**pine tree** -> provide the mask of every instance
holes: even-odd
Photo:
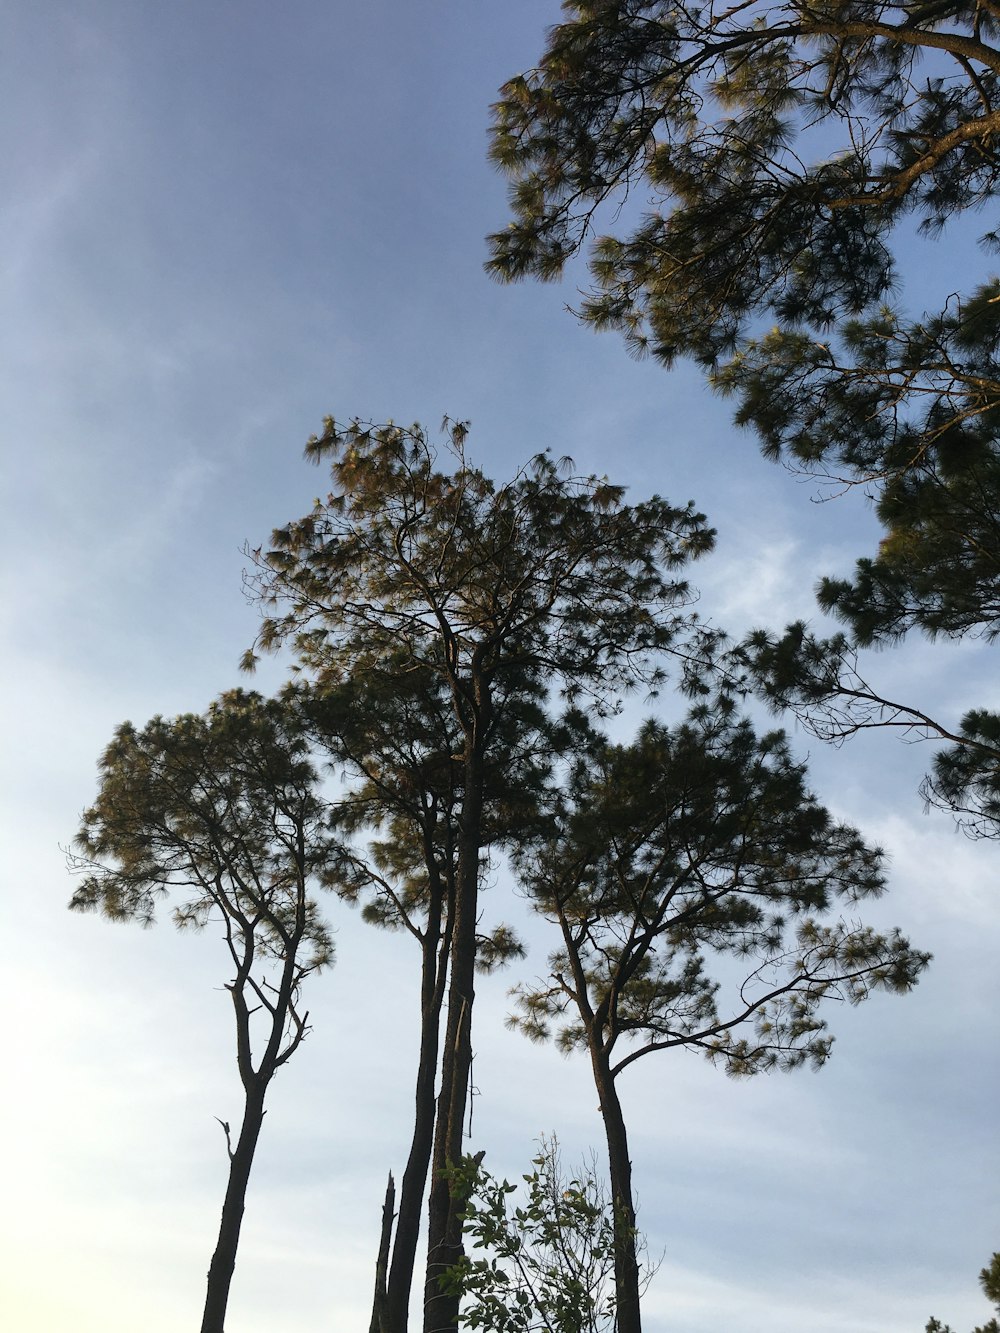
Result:
[[[877,552],[859,560],[853,578],[823,581],[820,602],[848,622],[853,640],[815,650],[830,668],[839,653],[846,671],[822,703],[850,712],[848,725],[908,725],[953,742],[926,790],[965,817],[963,781],[997,787],[1000,753],[990,739],[1000,719],[979,710],[956,725],[940,723],[883,697],[859,677],[851,654],[856,647],[892,641],[914,628],[929,635],[995,637],[1000,603],[1000,279],[976,267],[963,240],[963,271],[943,308],[921,314],[920,273],[910,273],[891,241],[905,224],[933,236],[1000,195],[1000,10],[993,3],[842,2],[720,6],[669,0],[565,0],[566,21],[551,30],[539,68],[508,81],[494,110],[493,158],[512,178],[512,224],[492,237],[491,271],[501,279],[558,277],[571,257],[587,250],[593,287],[579,312],[584,321],[621,331],[631,349],[670,365],[680,355],[702,363],[715,387],[736,399],[736,421],[755,429],[767,455],[846,485],[863,483],[886,530]],[[630,191],[651,201],[644,213],[624,204]],[[986,231],[982,245],[995,251],[999,232]],[[599,235],[606,216],[615,234]]]
[[[505,840],[502,804],[490,785],[509,753],[512,722],[523,754],[548,744],[546,707],[554,690],[610,708],[618,692],[641,679],[654,686],[663,674],[662,653],[701,652],[687,585],[673,573],[712,545],[712,533],[691,505],[677,509],[658,497],[633,505],[624,505],[622,489],[599,478],[570,476],[545,453],[509,482],[498,486],[465,460],[465,425],[448,423],[453,472],[440,470],[436,453],[421,427],[339,425],[331,418],[306,453],[330,466],[334,489],[306,517],[275,532],[270,552],[257,555],[256,591],[269,611],[258,641],[265,651],[288,643],[319,694],[373,674],[385,690],[416,675],[434,679],[448,710],[448,754],[433,759],[447,767],[460,801],[455,814],[454,887],[448,911],[447,1016],[440,1056],[428,1221],[428,1260],[424,1314],[427,1333],[456,1327],[457,1297],[441,1288],[439,1279],[461,1256],[461,1209],[450,1188],[448,1171],[460,1161],[469,1076],[481,874],[488,847]]]
[[[493,158],[512,178],[513,223],[492,237],[491,271],[501,278],[558,277],[569,258],[589,245],[593,290],[581,313],[592,323],[619,328],[638,352],[649,350],[667,365],[679,354],[693,355],[711,368],[736,351],[776,372],[810,358],[819,381],[859,383],[862,394],[882,383],[883,402],[934,404],[947,418],[976,420],[996,395],[997,375],[969,357],[995,342],[994,284],[927,324],[871,326],[872,347],[849,341],[858,365],[839,361],[825,345],[784,343],[801,328],[821,333],[886,301],[899,277],[886,237],[906,217],[932,232],[994,196],[1000,169],[992,151],[1000,120],[996,105],[1000,67],[996,12],[990,4],[908,3],[787,3],[753,7],[643,0],[565,0],[566,21],[551,30],[540,67],[508,81],[494,110]],[[636,224],[628,235],[595,237],[603,204],[619,205],[632,188],[654,201],[652,212],[613,214]],[[825,456],[863,469],[870,438],[820,443]],[[814,459],[817,442],[786,437],[778,440],[806,460]],[[770,343],[749,336],[761,316],[778,325]],[[733,381],[750,391],[758,381],[745,363]],[[750,416],[769,420],[765,402],[754,404]]]
[[[345,900],[361,905],[364,919],[385,929],[407,932],[420,949],[420,1024],[411,1145],[400,1183],[398,1216],[389,1207],[384,1232],[386,1254],[378,1269],[372,1328],[376,1332],[405,1327],[434,1131],[436,1078],[457,880],[461,803],[461,767],[454,759],[462,741],[439,675],[391,660],[319,690],[300,683],[288,690],[313,740],[346,782],[330,817],[343,843],[325,879]],[[487,837],[490,843],[502,835],[498,825],[520,818],[526,793],[537,788],[549,760],[521,748],[522,720],[512,709],[503,721],[511,741],[499,732],[486,777]],[[490,932],[477,934],[477,966],[481,972],[501,966],[523,951],[510,927],[497,924]]]
[[[174,899],[173,918],[179,927],[199,929],[219,923],[233,973],[226,985],[234,1010],[238,1069],[244,1092],[243,1120],[233,1147],[228,1122],[223,1122],[231,1165],[217,1243],[210,1265],[201,1333],[222,1333],[239,1240],[248,1183],[264,1115],[266,1092],[276,1073],[294,1054],[308,1031],[308,1014],[302,1006],[301,991],[307,977],[331,963],[334,944],[310,890],[334,853],[325,808],[301,726],[287,707],[254,694],[235,691],[222,696],[206,714],[154,719],[141,729],[122,724],[102,757],[99,798],[84,814],[72,865],[85,875],[70,901],[75,910],[98,910],[111,919],[152,924],[159,899]]]
[[[721,707],[696,709],[674,730],[649,721],[632,745],[614,746],[597,736],[576,749],[565,787],[553,800],[548,820],[515,854],[515,863],[536,909],[556,926],[562,938],[545,981],[518,989],[520,1012],[512,1021],[535,1040],[553,1037],[564,1051],[583,1049],[589,1056],[607,1136],[615,1230],[615,1267],[618,1333],[641,1333],[640,1282],[635,1246],[636,1222],[626,1121],[617,1079],[634,1062],[653,1053],[680,1048],[698,1050],[735,1076],[826,1061],[832,1041],[820,1011],[825,999],[861,1002],[874,989],[909,991],[929,959],[895,931],[885,935],[837,916],[842,907],[882,893],[881,855],[852,828],[837,824],[807,789],[803,768],[793,762],[781,732],[758,737],[750,724]]]

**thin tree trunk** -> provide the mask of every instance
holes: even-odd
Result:
[[[616,1304],[617,1308],[616,1333],[641,1333],[640,1290],[639,1273],[635,1242],[636,1221],[632,1190],[632,1177],[626,1127],[613,1076],[603,1052],[592,1050],[592,1064],[607,1139],[614,1219]]]
[[[383,1206],[379,1251],[376,1267],[376,1274],[372,1316],[370,1324],[370,1333],[382,1333],[386,1325],[387,1286],[386,1281],[393,1222],[395,1190],[393,1177],[390,1171]]]
[[[246,1092],[243,1122],[235,1150],[231,1151],[229,1176],[216,1248],[209,1267],[206,1300],[200,1333],[224,1333],[224,1324],[230,1288],[235,1265],[249,1177],[264,1115],[264,1098],[268,1080],[258,1078]]]
[[[384,1322],[378,1333],[406,1333],[415,1259],[419,1237],[422,1209],[433,1145],[435,1114],[435,1087],[440,1035],[440,1022],[447,958],[437,956],[437,938],[426,940],[421,995],[422,1001],[420,1047],[415,1094],[415,1118],[410,1150],[401,1183],[399,1209],[388,1282]]]
[[[453,958],[446,1046],[442,1063],[442,1083],[437,1104],[437,1115],[428,1216],[428,1250],[424,1313],[424,1333],[446,1333],[457,1328],[459,1298],[442,1292],[440,1277],[459,1260],[462,1254],[460,1209],[456,1207],[447,1169],[458,1163],[462,1155],[462,1137],[471,1064],[471,1013],[474,994],[473,982],[475,953],[475,904],[470,904],[471,938],[457,958]],[[462,912],[460,908],[456,915],[455,936],[464,936]],[[471,967],[467,959],[471,949]]]
[[[454,1333],[458,1326],[459,1297],[442,1292],[439,1278],[460,1260],[462,1253],[462,1202],[456,1198],[446,1172],[462,1157],[463,1131],[472,1058],[471,1025],[474,989],[479,872],[482,829],[483,763],[478,743],[472,743],[465,767],[465,791],[457,889],[452,932],[448,1012],[434,1143],[433,1168],[428,1211],[428,1249],[424,1309],[424,1333]]]

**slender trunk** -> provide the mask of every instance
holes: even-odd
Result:
[[[399,1209],[388,1282],[384,1321],[378,1333],[406,1333],[416,1251],[419,1238],[422,1207],[433,1145],[435,1112],[435,1090],[440,1032],[440,1018],[444,992],[444,976],[447,959],[437,955],[437,936],[425,939],[421,995],[421,1020],[420,1049],[416,1082],[414,1128],[409,1154],[401,1183]]]
[[[641,1333],[640,1292],[639,1274],[636,1250],[636,1222],[632,1190],[631,1164],[625,1122],[613,1077],[605,1054],[592,1048],[592,1064],[607,1139],[614,1220],[616,1304],[617,1308],[616,1333]]]
[[[462,1257],[462,1204],[455,1196],[446,1171],[460,1161],[472,1055],[471,1026],[475,976],[479,865],[482,837],[483,761],[479,744],[471,743],[465,766],[465,795],[451,945],[448,1012],[433,1153],[433,1169],[428,1212],[428,1248],[424,1311],[424,1333],[452,1333],[457,1328],[459,1297],[442,1292],[439,1278]]]
[[[229,1178],[223,1208],[217,1244],[209,1269],[206,1300],[200,1333],[224,1333],[225,1316],[238,1247],[248,1181],[264,1115],[264,1099],[268,1080],[258,1076],[246,1091],[244,1117],[236,1147],[231,1153]]]
[[[395,1192],[393,1176],[390,1171],[383,1207],[379,1250],[376,1267],[376,1274],[372,1316],[370,1324],[370,1333],[382,1333],[386,1325],[387,1272],[394,1215],[394,1204]]]
[[[451,988],[446,1054],[442,1064],[442,1085],[438,1100],[432,1176],[428,1212],[428,1247],[424,1311],[424,1333],[449,1333],[457,1328],[459,1298],[442,1292],[440,1282],[442,1275],[459,1261],[462,1253],[462,1222],[446,1171],[462,1157],[462,1133],[467,1099],[466,1095],[471,1063],[471,1011],[473,992],[471,980],[465,982],[458,976]]]

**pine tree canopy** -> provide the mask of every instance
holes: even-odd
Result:
[[[536,987],[519,988],[521,1012],[515,1024],[535,1039],[555,1035],[562,1048],[600,1049],[613,1076],[647,1052],[685,1046],[702,1051],[735,1075],[825,1060],[832,1042],[819,1010],[827,997],[859,1002],[874,989],[910,990],[929,959],[894,931],[883,936],[853,920],[838,920],[839,908],[882,893],[881,853],[816,802],[780,731],[758,736],[750,723],[724,708],[697,708],[675,729],[649,721],[631,745],[617,746],[600,739],[575,760],[545,829],[525,841],[514,860],[536,910],[558,926],[564,943],[550,959],[550,977]]]
[[[287,695],[318,747],[359,781],[332,817],[345,835],[377,829],[371,856],[355,859],[342,847],[329,878],[346,896],[365,899],[367,915],[385,925],[414,928],[431,872],[453,887],[467,795],[464,759],[468,737],[475,731],[482,846],[503,843],[529,826],[558,739],[548,706],[554,686],[571,696],[583,693],[600,710],[637,679],[655,688],[662,676],[663,652],[694,663],[716,636],[698,623],[681,566],[712,548],[714,534],[692,504],[676,507],[657,495],[633,505],[605,478],[572,476],[569,463],[540,453],[510,483],[496,484],[465,459],[466,425],[448,421],[447,456],[456,470],[441,471],[438,453],[422,428],[327,420],[323,434],[310,440],[306,456],[330,465],[333,489],[306,517],[274,532],[271,551],[255,554],[254,588],[268,612],[258,642],[266,650],[290,641],[303,671]],[[502,956],[512,937],[482,937],[481,962]]]
[[[214,702],[206,714],[152,719],[144,728],[122,723],[100,761],[100,791],[94,804],[85,811],[71,864],[84,875],[69,904],[77,910],[97,910],[112,919],[152,924],[158,900],[170,897],[177,926],[198,928],[219,921],[235,977],[228,987],[240,1022],[239,1065],[244,1082],[267,1081],[295,1050],[306,1032],[306,1016],[297,1006],[304,978],[333,961],[333,939],[312,893],[337,849],[299,718],[285,704],[235,689]],[[266,1047],[257,1070],[252,1067],[249,1040],[251,1015],[263,1010]]]
[[[760,735],[722,699],[712,709],[700,705],[675,729],[649,720],[632,745],[614,745],[580,721],[576,747],[566,757],[565,781],[551,791],[546,819],[521,842],[512,858],[534,907],[557,928],[561,943],[550,956],[548,977],[517,989],[521,1011],[510,1021],[538,1041],[553,1036],[564,1050],[583,1048],[588,1054],[605,1128],[614,1213],[617,1330],[641,1333],[641,1283],[635,1243],[636,1218],[627,1125],[615,1084],[619,1074],[644,1055],[684,1047],[702,1052],[735,1076],[825,1061],[832,1041],[822,1012],[825,1000],[863,1001],[875,988],[907,992],[929,960],[896,931],[884,933],[838,915],[841,908],[882,892],[881,853],[851,828],[837,823],[810,793],[781,733]]]
[[[228,916],[239,929],[257,927],[268,950],[283,958],[295,923],[296,905],[309,879],[320,875],[334,848],[326,824],[326,807],[317,790],[318,780],[300,724],[281,703],[239,690],[222,695],[204,715],[189,714],[171,719],[156,717],[141,729],[123,722],[101,759],[101,785],[97,801],[83,814],[75,866],[87,872],[70,905],[79,910],[99,910],[113,919],[152,923],[158,898],[187,893],[173,908],[176,924],[200,926],[214,915]],[[319,966],[329,960],[333,943],[311,908],[304,938],[312,940]]]
[[[422,1043],[417,1122],[402,1194],[418,1207],[430,1161],[424,1326],[449,1329],[458,1323],[458,1299],[439,1280],[462,1256],[461,1204],[447,1171],[460,1158],[471,1069],[475,970],[499,965],[520,948],[509,927],[482,933],[479,907],[483,865],[491,849],[532,826],[543,798],[558,726],[553,703],[584,697],[597,714],[616,709],[623,692],[640,682],[655,691],[671,654],[683,676],[720,638],[699,624],[682,567],[711,548],[715,535],[691,503],[677,507],[658,496],[627,505],[623,489],[600,477],[573,475],[571,462],[539,452],[508,482],[495,483],[466,458],[467,424],[446,420],[445,449],[436,450],[421,427],[328,420],[305,452],[330,468],[331,489],[306,516],[274,532],[269,551],[252,551],[251,587],[266,611],[258,648],[291,647],[304,685],[300,695],[311,732],[332,758],[361,780],[340,817],[347,832],[375,829],[365,857],[342,856],[331,878],[349,896],[364,898],[369,918],[416,933],[422,944]],[[395,1328],[405,1321],[420,1213],[402,1202],[390,1269],[375,1303]]]
[[[553,685],[602,697],[633,682],[656,655],[672,648],[694,622],[691,588],[672,572],[711,549],[715,534],[692,504],[673,506],[659,496],[628,506],[623,489],[601,478],[566,475],[571,462],[540,453],[511,481],[499,486],[465,460],[465,423],[447,422],[454,472],[440,470],[437,451],[422,428],[327,420],[322,435],[308,442],[307,457],[330,465],[333,488],[305,517],[273,532],[272,549],[256,558],[255,590],[265,607],[278,613],[265,619],[258,643],[265,651],[287,642],[324,687],[357,669],[404,674],[417,669],[437,673],[446,683],[459,725],[468,726],[480,703],[469,690],[472,677],[488,676],[498,715],[506,698],[544,698]]]
[[[960,215],[991,203],[999,186],[1000,7],[990,3],[757,3],[726,6],[658,0],[568,0],[539,67],[506,83],[494,114],[493,157],[512,178],[513,222],[492,238],[491,272],[504,279],[559,276],[571,255],[587,250],[593,286],[579,313],[589,323],[621,330],[631,348],[667,363],[684,354],[706,365],[716,387],[736,399],[738,420],[756,429],[768,454],[848,482],[866,483],[888,533],[877,554],[859,565],[855,580],[826,584],[822,598],[866,641],[897,636],[913,625],[934,634],[996,633],[1000,283],[986,271],[976,274],[963,244],[963,292],[950,295],[943,309],[917,316],[922,295],[889,243],[909,226],[934,236]],[[995,250],[998,238],[986,216],[982,246]],[[625,200],[631,194],[648,203],[644,212]],[[606,216],[616,234],[598,234]]]
[[[99,798],[84,814],[71,864],[85,876],[69,904],[79,910],[100,910],[110,918],[151,924],[158,898],[172,896],[177,926],[198,928],[218,922],[232,971],[226,983],[235,1020],[236,1062],[244,1092],[243,1120],[234,1134],[222,1119],[229,1159],[229,1173],[216,1246],[209,1267],[201,1333],[222,1333],[240,1238],[247,1189],[263,1121],[268,1086],[310,1031],[301,991],[306,978],[332,961],[334,942],[311,891],[337,849],[300,719],[289,703],[238,690],[221,695],[205,714],[153,719],[141,730],[129,723],[119,726],[101,761]]]

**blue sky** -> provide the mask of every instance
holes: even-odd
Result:
[[[719,529],[718,553],[694,571],[706,614],[735,629],[810,615],[818,574],[846,571],[875,531],[860,495],[817,505],[814,486],[765,463],[691,371],[631,361],[614,337],[582,330],[565,310],[575,285],[498,287],[483,276],[484,235],[505,223],[504,185],[485,160],[487,108],[501,82],[536,58],[555,4],[261,3],[11,2],[2,5],[2,345],[4,742],[0,971],[13,1015],[0,1126],[7,1149],[0,1321],[18,1333],[172,1333],[197,1321],[225,1178],[224,1140],[213,1117],[234,1118],[239,1102],[219,941],[158,928],[145,933],[70,914],[63,852],[95,790],[95,761],[118,721],[199,709],[232,683],[258,621],[241,594],[242,546],[307,510],[324,481],[300,456],[323,416],[472,421],[470,453],[499,478],[546,446],[643,494],[695,499]],[[647,1301],[649,1329],[751,1333],[905,1333],[936,1313],[961,1330],[986,1316],[974,1275],[1000,1242],[996,1141],[998,1090],[995,850],[966,840],[914,795],[929,751],[873,736],[833,752],[797,733],[821,797],[891,852],[893,892],[866,917],[901,926],[937,958],[917,993],[833,1016],[839,1040],[826,1070],[735,1084],[692,1057],[648,1061],[625,1077],[643,1225],[663,1266]],[[340,960],[314,987],[312,1035],[276,1083],[251,1192],[229,1323],[235,1333],[296,1333],[366,1324],[384,1172],[401,1167],[408,1131],[415,962],[404,940],[379,936],[332,902]],[[570,1159],[602,1141],[586,1070],[503,1030],[507,977],[481,985],[474,1137],[498,1173],[526,1168],[538,1133],[557,1131]],[[916,643],[874,659],[879,680],[953,719],[968,703],[1000,704],[984,648]],[[921,284],[951,291],[966,242],[921,253]],[[257,684],[279,684],[281,664],[267,664]]]

